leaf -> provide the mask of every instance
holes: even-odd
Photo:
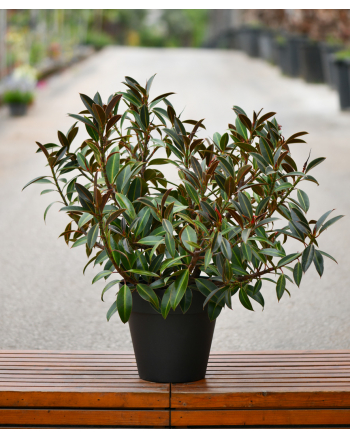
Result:
[[[92,283],[93,284],[98,281],[102,278],[103,278],[111,274],[111,271],[109,270],[104,270],[100,272],[93,278]]]
[[[338,263],[335,258],[334,258],[330,255],[327,253],[323,251],[319,251],[321,254],[329,258],[335,262]]]
[[[159,242],[163,240],[163,237],[161,236],[150,235],[146,237],[145,237],[138,241],[139,244],[147,245],[151,245],[152,246],[158,244],[159,244]]]
[[[246,152],[250,153],[251,152],[255,153],[257,152],[256,148],[255,148],[251,145],[247,143],[241,142],[235,142],[235,146],[236,145],[241,149]]]
[[[212,252],[210,248],[205,252],[204,265],[204,270],[206,270],[210,263],[212,256]]]
[[[300,204],[305,212],[305,213],[309,210],[310,204],[310,202],[307,194],[303,191],[299,189],[297,191],[297,196]]]
[[[322,276],[322,275],[324,271],[324,261],[321,252],[316,249],[315,249],[313,261],[316,269],[321,278]]]
[[[237,175],[237,183],[241,180],[252,167],[251,165],[244,165],[238,170]]]
[[[187,192],[190,197],[195,204],[200,205],[200,202],[198,194],[196,190],[189,182],[185,181],[184,180],[184,184]]]
[[[143,270],[137,269],[131,269],[125,272],[128,272],[133,273],[139,275],[154,277],[160,277],[156,273]]]
[[[86,244],[87,238],[88,237],[84,236],[80,238],[72,245],[71,249],[72,248],[75,248],[84,244]]]
[[[127,209],[119,209],[115,211],[113,211],[113,212],[108,218],[106,221],[106,226],[107,226],[121,215]]]
[[[83,168],[85,171],[89,171],[89,164],[86,158],[82,153],[78,152],[77,155],[77,159],[79,166]]]
[[[208,312],[209,320],[212,321],[216,319],[219,315],[221,313],[222,307],[218,305],[218,304],[211,301],[208,304]]]
[[[329,220],[324,224],[320,230],[320,234],[324,231],[330,226],[336,222],[343,217],[345,216],[343,215],[339,215]]]
[[[119,171],[120,163],[120,157],[119,148],[120,147],[116,146],[110,152],[111,155],[109,157],[106,166],[106,171],[107,177],[111,185],[114,181]]]
[[[285,254],[283,252],[276,249],[271,248],[267,248],[259,251],[260,254],[262,254],[274,257],[285,257]]]
[[[166,219],[162,219],[162,225],[164,229],[168,234],[172,236],[174,231],[173,228],[173,227],[170,221]]]
[[[320,217],[316,223],[315,228],[316,233],[320,228],[329,215],[333,210],[331,210],[325,213]]]
[[[174,289],[172,301],[173,302],[172,306],[173,310],[175,310],[177,306],[178,306],[184,295],[186,291],[188,285],[189,275],[189,271],[190,270],[186,269],[178,276],[176,280],[174,285]]]
[[[32,184],[35,183],[48,183],[53,184],[47,177],[43,176],[41,176],[33,179],[26,184],[22,189],[22,191],[27,187]]]
[[[314,245],[310,244],[303,252],[302,257],[302,268],[304,273],[305,273],[313,261],[314,255],[315,250]]]
[[[165,244],[168,251],[172,257],[175,257],[176,251],[175,241],[173,237],[173,236],[168,233],[166,233],[165,238]]]
[[[117,200],[119,205],[121,208],[125,208],[127,211],[132,220],[135,219],[136,215],[134,208],[132,204],[128,198],[124,195],[120,193],[115,193],[115,196]]]
[[[300,262],[299,262],[294,266],[293,273],[294,280],[298,287],[300,286],[301,281],[303,273],[302,272],[302,266]]]
[[[285,290],[286,283],[286,279],[284,274],[281,274],[277,282],[276,289],[278,301],[280,301],[281,297],[282,297]]]
[[[294,186],[290,183],[286,182],[287,183],[283,183],[278,186],[275,187],[273,191],[273,193],[290,189],[290,188]]]
[[[190,245],[187,241],[197,243],[197,235],[195,231],[192,227],[188,226],[187,225],[184,229],[184,230],[181,235],[181,240],[186,249],[192,252],[195,250],[195,247]]]
[[[267,162],[273,167],[274,167],[274,160],[272,152],[270,147],[266,140],[262,137],[260,137],[259,143],[261,154],[266,161]]]
[[[137,286],[137,290],[140,296],[145,300],[152,303],[158,310],[159,307],[159,300],[156,294],[153,289],[149,286],[144,284],[138,284]]]
[[[238,196],[239,204],[244,215],[251,221],[253,217],[253,212],[250,200],[249,199],[244,193],[240,192],[239,191]]]
[[[244,229],[241,234],[243,242],[246,243],[247,243],[247,241],[249,237],[251,230],[250,228],[246,228],[248,229]]]
[[[89,231],[87,235],[87,244],[90,249],[92,249],[95,244],[98,237],[99,229],[99,224],[95,224]]]
[[[44,220],[46,223],[46,217],[49,210],[53,204],[58,202],[60,201],[55,201],[51,203],[46,207],[44,214]]]
[[[295,253],[288,255],[282,258],[278,263],[277,267],[281,267],[288,264],[297,258],[300,257],[301,253]]]
[[[83,213],[79,220],[78,225],[79,228],[81,228],[88,222],[93,218],[93,217],[94,216],[89,213]]]
[[[256,209],[256,213],[255,211],[256,216],[258,216],[262,213],[263,213],[268,204],[270,200],[270,197],[267,197],[262,200],[261,200]]]
[[[160,268],[160,273],[161,273],[166,269],[174,265],[182,264],[181,259],[185,257],[184,255],[171,259],[166,259],[162,264]]]
[[[231,261],[232,257],[232,253],[231,246],[229,242],[226,238],[222,237],[221,246],[221,251],[224,256],[227,260]]]
[[[119,315],[123,323],[125,323],[128,321],[131,314],[132,308],[132,295],[130,290],[128,286],[124,285],[119,291],[118,293],[116,302]]]
[[[319,157],[321,158],[317,158],[310,162],[307,167],[305,173],[308,173],[308,171],[315,167],[325,160],[327,158],[323,157]]]
[[[120,280],[114,280],[110,282],[104,287],[104,288],[101,295],[101,300],[104,301],[103,298],[103,297],[105,293],[106,292],[112,287],[116,284],[120,283]]]
[[[254,310],[247,294],[243,287],[241,288],[239,292],[239,299],[241,303],[245,308],[249,310],[254,311]]]
[[[180,302],[180,307],[184,315],[187,311],[188,311],[191,305],[192,301],[192,292],[190,288],[188,287],[187,287],[184,295],[181,301]]]
[[[115,300],[111,306],[108,311],[106,317],[107,315],[107,321],[111,320],[110,319],[113,315],[113,314],[117,312],[117,304]]]
[[[173,287],[174,287],[174,282],[172,285],[168,287],[162,298],[161,305],[161,313],[164,319],[167,317],[171,308],[171,299],[170,301],[171,296],[171,292]]]
[[[217,287],[217,286],[209,280],[206,280],[201,278],[197,278],[195,279],[196,285],[197,287],[202,294],[206,297],[213,291],[218,288]]]

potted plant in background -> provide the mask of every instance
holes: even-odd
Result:
[[[142,379],[160,382],[187,382],[204,378],[216,319],[225,307],[231,308],[236,299],[248,310],[253,311],[253,300],[264,308],[263,285],[266,280],[275,283],[278,301],[288,292],[287,282],[294,282],[299,286],[303,275],[313,263],[321,277],[324,270],[324,257],[334,258],[319,249],[319,236],[342,216],[329,219],[332,209],[315,220],[307,218],[310,202],[307,194],[299,188],[300,182],[317,183],[310,171],[326,158],[309,159],[300,169],[290,154],[290,144],[305,143],[300,137],[307,132],[298,132],[285,139],[273,113],[254,113],[251,120],[240,107],[235,106],[232,121],[223,135],[215,133],[212,139],[202,137],[203,120],[182,119],[168,99],[172,93],[166,93],[151,99],[149,92],[154,76],[143,86],[129,76],[125,78],[126,92],[117,92],[104,101],[98,92],[93,98],[80,94],[84,109],[78,114],[70,114],[76,121],[65,134],[58,130],[58,143],[37,144],[48,161],[46,176],[36,177],[24,186],[36,183],[48,183],[50,188],[41,193],[56,191],[69,221],[61,235],[73,248],[84,244],[89,262],[85,265],[104,266],[91,282],[110,279],[102,289],[101,299],[112,292],[117,295],[107,313],[108,321],[116,312],[124,323],[129,322],[139,373]],[[159,167],[163,165],[171,165],[178,173],[180,182],[169,181]],[[288,253],[283,245],[290,239],[300,242],[300,252]],[[86,139],[72,147],[78,131],[78,121],[84,126]],[[286,219],[285,225],[276,226],[277,219]],[[45,209],[44,217],[54,202]]]
[[[326,41],[320,42],[321,53],[324,73],[325,79],[327,83],[331,88],[337,88],[336,79],[336,75],[334,61],[334,53],[341,51],[343,46],[340,40],[331,37],[327,37]]]
[[[335,53],[332,57],[333,63],[335,70],[335,81],[337,88],[341,110],[350,110],[350,49],[345,49]]]
[[[6,79],[2,97],[2,101],[9,106],[11,116],[22,116],[26,114],[29,105],[33,103],[34,99],[34,90],[37,82],[36,79],[36,70],[29,66],[22,66],[15,69],[11,76]]]
[[[323,67],[322,57],[320,44],[319,42],[311,39],[306,39],[299,45],[300,55],[300,61],[301,75],[303,79],[307,82],[312,83],[321,83],[325,82]]]

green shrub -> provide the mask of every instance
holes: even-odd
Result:
[[[6,90],[2,96],[2,102],[8,104],[13,103],[19,103],[30,104],[34,99],[34,94],[31,92],[25,92],[18,90],[8,90],[7,92]]]

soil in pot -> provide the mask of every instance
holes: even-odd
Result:
[[[11,116],[22,116],[26,115],[28,107],[28,105],[24,103],[8,103],[9,107]]]
[[[335,70],[337,89],[339,97],[340,104],[341,110],[350,110],[350,59],[336,60],[338,59],[333,58],[333,62]]]
[[[139,375],[141,379],[154,382],[171,383],[189,382],[203,379],[205,375],[216,321],[210,322],[206,306],[203,311],[204,296],[199,291],[193,291],[192,302],[188,311],[183,315],[179,305],[174,312],[172,308],[165,320],[160,313],[153,309],[149,303],[140,297],[137,292],[133,293],[133,306],[129,324]],[[165,290],[158,289],[157,294],[161,300]]]
[[[301,75],[306,82],[313,83],[324,83],[324,75],[322,59],[321,51],[319,43],[308,40],[304,40],[299,47],[300,53]]]

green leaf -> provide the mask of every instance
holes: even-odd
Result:
[[[206,270],[210,263],[212,256],[212,252],[210,248],[205,252],[204,265],[204,269]]]
[[[132,220],[134,220],[136,216],[136,214],[133,206],[129,199],[124,195],[120,193],[116,193],[115,196],[117,200],[119,205],[121,208],[125,208],[127,210],[128,214]]]
[[[22,191],[27,187],[32,184],[35,183],[48,183],[53,184],[47,177],[43,176],[41,176],[33,179],[26,184],[22,189]]]
[[[318,231],[322,225],[329,215],[333,210],[331,210],[325,213],[320,217],[316,223],[315,228],[316,231]]]
[[[239,292],[239,299],[241,303],[245,308],[249,310],[254,311],[254,310],[247,294],[243,287],[241,288]]]
[[[46,223],[46,217],[48,212],[52,205],[60,201],[55,201],[51,203],[46,207],[44,214],[44,220]]]
[[[131,269],[125,272],[128,272],[133,273],[138,275],[154,277],[158,277],[160,276],[155,273],[143,270],[137,269]]]
[[[339,215],[327,221],[321,228],[319,233],[321,234],[324,231],[330,226],[339,220],[343,217],[345,216],[343,215]]]
[[[250,200],[249,199],[244,193],[240,192],[238,194],[238,198],[239,204],[241,208],[244,215],[251,221],[253,217],[253,212]]]
[[[77,120],[82,122],[92,128],[96,131],[98,130],[91,120],[84,116],[77,115],[73,114],[67,114],[71,117],[76,119]]]
[[[162,298],[161,305],[161,313],[164,319],[167,317],[171,308],[171,299],[170,301],[171,295],[171,291],[174,286],[174,282],[172,285],[170,285],[164,294]]]
[[[294,266],[293,273],[294,280],[298,287],[299,287],[301,282],[302,276],[302,266],[300,262],[299,262]]]
[[[247,228],[243,230],[241,234],[243,242],[246,243],[247,243],[251,230],[250,228]]]
[[[283,252],[276,249],[271,248],[268,248],[258,251],[262,254],[274,257],[285,257],[285,254]]]
[[[78,225],[79,228],[81,228],[88,222],[93,218],[93,217],[94,216],[89,213],[83,213],[79,220]]]
[[[315,167],[326,159],[325,157],[319,157],[321,158],[317,158],[310,162],[307,167],[305,173],[308,173],[308,171]]]
[[[270,200],[270,197],[267,197],[262,200],[261,201],[258,205],[255,212],[256,216],[260,215],[264,210],[268,204]]]
[[[95,244],[98,237],[99,230],[99,226],[100,225],[96,224],[92,227],[91,227],[87,235],[87,244],[90,249],[92,249]]]
[[[116,284],[120,283],[120,280],[114,280],[110,282],[104,287],[104,288],[101,295],[101,300],[104,301],[103,298],[104,295],[106,291],[107,291]]]
[[[211,301],[208,304],[208,314],[210,321],[212,321],[216,319],[219,315],[221,313],[222,307],[216,303],[215,303]]]
[[[82,153],[78,152],[77,155],[77,159],[79,166],[83,168],[85,171],[89,171],[89,164],[86,158]]]
[[[316,249],[315,250],[313,261],[316,269],[321,278],[322,277],[324,270],[324,261],[321,252]]]
[[[188,311],[191,305],[192,299],[192,293],[191,289],[187,287],[184,295],[181,301],[180,302],[180,307],[184,315],[187,311]]]
[[[163,239],[163,237],[161,236],[150,235],[146,237],[145,237],[138,241],[139,244],[147,245],[151,245],[152,246],[160,243]]]
[[[109,309],[107,313],[107,321],[109,321],[113,314],[117,312],[117,305],[116,301],[114,302],[113,303]]]
[[[301,253],[295,253],[288,255],[282,258],[278,263],[277,267],[281,267],[288,264],[297,258],[300,257]]]
[[[278,301],[280,301],[281,298],[285,290],[286,283],[286,279],[284,274],[281,274],[277,282],[276,289]]]
[[[307,194],[303,191],[299,189],[297,191],[297,196],[300,204],[305,212],[305,213],[309,210],[310,204],[310,202]]]
[[[322,255],[327,257],[334,261],[334,262],[338,263],[335,258],[334,258],[330,255],[327,253],[323,251],[319,251]]]
[[[170,221],[166,219],[162,219],[162,225],[165,231],[171,236],[173,235],[173,227]]]
[[[110,275],[111,273],[111,271],[109,270],[104,270],[100,272],[93,278],[92,283],[93,284],[100,280],[101,279],[105,277]]]
[[[173,236],[168,233],[166,233],[165,238],[165,244],[168,251],[172,257],[175,257],[176,251],[175,241],[173,237]]]
[[[87,238],[88,237],[84,236],[80,238],[72,245],[71,249],[72,248],[75,248],[84,244],[86,244],[87,240]]]
[[[132,308],[132,295],[130,290],[128,286],[124,285],[119,291],[118,293],[116,302],[119,315],[123,323],[125,323],[128,321],[131,314]]]
[[[163,262],[160,268],[160,273],[161,273],[166,269],[174,265],[177,265],[182,264],[181,259],[185,257],[184,255],[171,259],[168,259]]]
[[[111,156],[110,156],[107,162],[106,167],[106,171],[107,177],[110,183],[113,183],[119,171],[120,163],[120,158],[119,147],[117,146],[110,151],[110,154],[115,153]]]
[[[264,310],[264,303],[265,305],[264,299],[262,295],[259,291],[255,291],[254,293],[254,289],[252,286],[248,286],[247,291],[246,291],[248,296],[260,304],[263,308]]]
[[[242,252],[243,254],[243,256],[249,263],[252,259],[252,252],[250,247],[251,246],[243,242],[241,245]]]
[[[137,290],[140,296],[145,300],[151,302],[158,310],[159,306],[159,300],[156,294],[153,289],[149,286],[144,284],[138,284],[137,286]]]
[[[84,208],[82,207],[76,206],[70,205],[72,206],[67,206],[60,209],[60,211],[75,212],[84,212]]]
[[[184,180],[184,184],[187,192],[190,197],[195,204],[200,205],[200,202],[198,194],[196,190],[189,182],[185,181]]]
[[[273,154],[270,147],[267,142],[263,137],[260,137],[259,145],[260,147],[261,154],[266,161],[273,167],[274,167],[274,161]]]
[[[224,256],[227,260],[231,261],[232,257],[232,253],[231,246],[229,242],[226,238],[222,237],[221,247],[221,251]]]
[[[185,293],[186,289],[188,285],[189,275],[189,271],[190,270],[186,269],[178,276],[175,282],[174,287],[174,295],[172,301],[173,301],[173,305],[172,306],[174,310],[176,309],[183,297]]]
[[[287,182],[285,183],[283,183],[278,186],[275,187],[273,191],[273,193],[280,191],[287,190],[294,186],[293,185]]]
[[[197,287],[202,294],[206,297],[213,291],[218,288],[217,287],[215,284],[208,280],[205,280],[201,278],[200,278],[195,279],[195,280]]]
[[[195,247],[190,245],[187,241],[197,243],[197,235],[195,231],[192,227],[188,226],[186,226],[186,227],[182,233],[181,238],[182,242],[186,249],[192,252],[195,250]]]
[[[305,273],[313,261],[314,255],[315,250],[314,245],[310,244],[303,252],[302,257],[302,268],[304,273]]]

